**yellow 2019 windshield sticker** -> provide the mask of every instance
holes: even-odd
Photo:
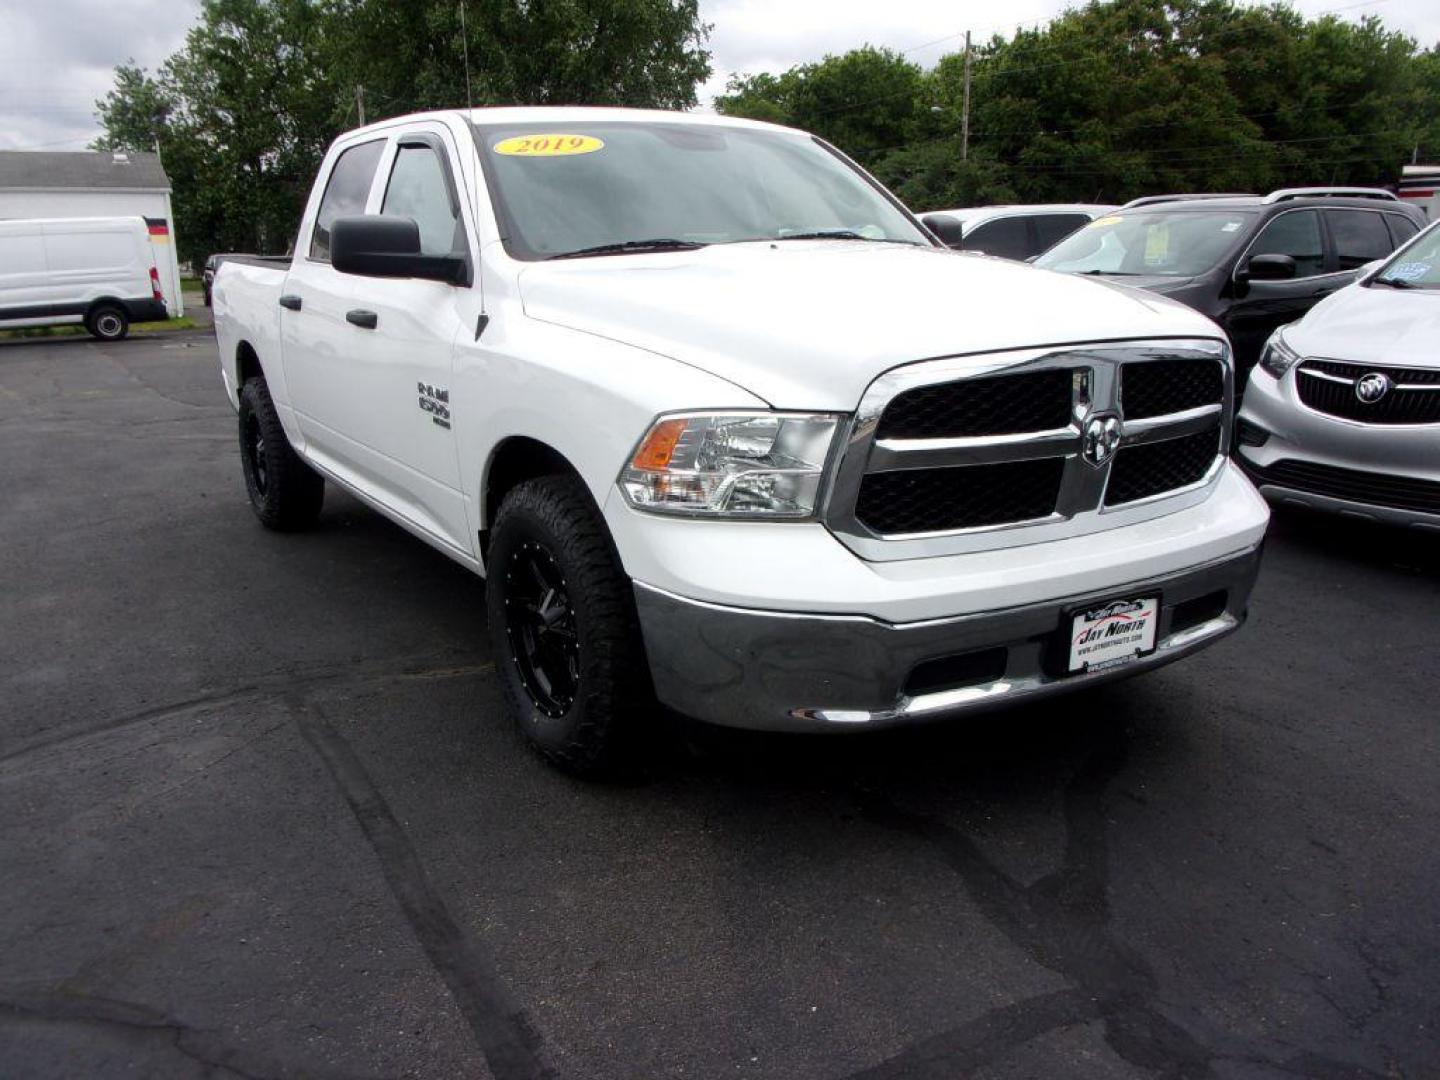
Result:
[[[1122,218],[1118,216],[1107,216],[1093,220],[1084,227],[1088,229],[1103,228],[1120,222]]]
[[[592,153],[603,149],[605,143],[594,136],[557,133],[518,136],[505,139],[495,144],[491,149],[498,154],[508,156],[541,157],[578,155]]]

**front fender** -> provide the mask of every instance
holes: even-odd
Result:
[[[598,507],[603,506],[629,453],[659,413],[701,409],[769,408],[763,400],[727,381],[656,353],[595,335],[528,319],[515,308],[507,319],[493,318],[481,342],[460,342],[451,397],[462,485],[467,497],[472,534],[487,528],[484,492],[487,469],[497,447],[510,438],[524,437],[544,444],[569,462],[587,485]]]

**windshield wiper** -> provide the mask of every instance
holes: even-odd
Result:
[[[1134,272],[1113,271],[1093,269],[1090,270],[1075,272],[1080,275],[1093,276],[1099,275],[1106,276],[1145,276]]]
[[[707,246],[703,243],[669,238],[656,238],[644,240],[635,240],[599,245],[556,254],[547,257],[552,260],[598,255],[687,250],[694,250]]]
[[[859,240],[863,241],[875,239],[848,229],[832,229],[830,230],[819,230],[787,234],[773,239],[780,240],[803,240],[826,239]]]
[[[1414,289],[1423,287],[1409,280],[1386,277],[1377,277],[1371,280],[1371,284],[1388,286],[1393,288],[1402,289]]]

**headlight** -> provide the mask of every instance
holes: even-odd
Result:
[[[1281,377],[1302,358],[1285,343],[1281,328],[1275,331],[1268,340],[1261,354],[1259,365],[1266,373],[1277,379]]]
[[[825,468],[841,419],[832,415],[766,413],[758,414],[683,414],[659,418],[640,442],[618,481],[630,505],[647,511],[692,515],[798,519],[813,516],[819,503]]]

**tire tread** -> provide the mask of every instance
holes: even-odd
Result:
[[[488,590],[491,633],[507,705],[522,733],[541,755],[570,774],[586,777],[613,775],[633,763],[644,718],[652,711],[653,701],[631,586],[588,490],[577,477],[554,474],[522,482],[507,494],[496,516],[491,553],[502,553],[515,524],[547,534],[567,577],[581,632],[582,650],[581,695],[565,719],[572,720],[559,738],[539,739],[533,729],[536,712],[509,657],[509,645],[504,624],[502,584],[492,581]]]
[[[249,501],[257,517],[266,528],[278,531],[298,531],[314,525],[323,505],[325,480],[296,453],[287,438],[264,379],[256,377],[246,381],[240,392],[239,428],[242,456],[247,452],[244,445],[246,414],[251,413],[258,419],[267,449],[267,493],[262,497],[252,484],[248,470],[244,470]]]

